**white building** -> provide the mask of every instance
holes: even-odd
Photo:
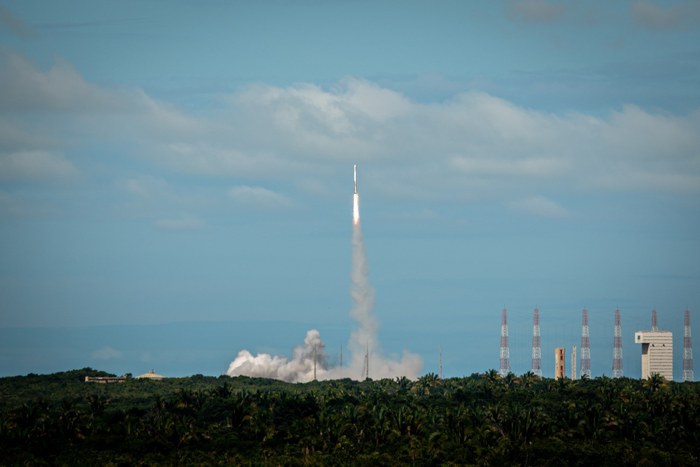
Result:
[[[641,366],[641,375],[642,379],[648,379],[652,374],[657,374],[670,381],[673,380],[673,343],[672,332],[668,331],[639,331],[635,333],[635,343],[642,345]]]

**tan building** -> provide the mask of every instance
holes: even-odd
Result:
[[[641,366],[641,375],[642,379],[648,379],[652,374],[657,374],[672,382],[673,378],[673,343],[672,332],[668,331],[639,331],[635,333],[635,343],[642,345]]]
[[[555,380],[558,379],[564,378],[566,374],[565,371],[565,348],[559,347],[554,349],[555,359],[555,369],[554,376]]]
[[[113,376],[109,376],[105,377],[101,376],[93,377],[89,376],[85,376],[85,382],[89,382],[102,384],[117,383],[121,383],[127,381],[128,378],[125,376],[118,376],[120,377]]]

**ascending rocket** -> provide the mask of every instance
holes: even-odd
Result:
[[[358,165],[354,164],[354,184],[353,207],[353,221],[354,225],[359,225],[359,196],[357,188],[357,166]]]
[[[357,188],[357,166],[358,165],[354,164],[354,193],[356,194],[358,193]]]

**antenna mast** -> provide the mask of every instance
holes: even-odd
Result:
[[[591,375],[590,346],[588,318],[588,312],[585,307],[582,311],[582,324],[581,347],[581,362],[580,377],[582,378],[586,377],[590,379]]]
[[[684,315],[684,342],[683,365],[683,381],[694,381],[693,358],[691,336],[690,315],[690,311],[686,308]]]
[[[615,312],[614,337],[613,367],[613,378],[618,378],[623,377],[623,355],[622,350],[621,327],[620,311],[618,307]]]
[[[369,345],[367,342],[366,347],[366,352],[364,358],[363,375],[365,379],[369,379]]]
[[[541,361],[541,342],[539,320],[539,309],[535,307],[533,315],[533,326],[532,349],[532,359],[531,370],[533,374],[540,377],[542,376]]]
[[[499,372],[500,376],[504,377],[511,371],[509,359],[509,342],[507,320],[507,311],[505,306],[502,311],[501,337],[500,348],[500,367]]]

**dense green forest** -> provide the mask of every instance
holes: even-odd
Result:
[[[0,463],[4,465],[35,464],[101,465],[134,464],[353,464],[376,465],[416,464],[537,465],[700,465],[700,383],[672,383],[658,377],[646,380],[598,378],[573,381],[540,378],[530,374],[501,377],[494,371],[461,378],[440,379],[432,373],[413,381],[402,379],[357,382],[346,380],[292,384],[263,379],[196,376],[159,381],[133,380],[111,384],[85,383],[84,376],[108,375],[88,368],[61,373],[0,378]]]

